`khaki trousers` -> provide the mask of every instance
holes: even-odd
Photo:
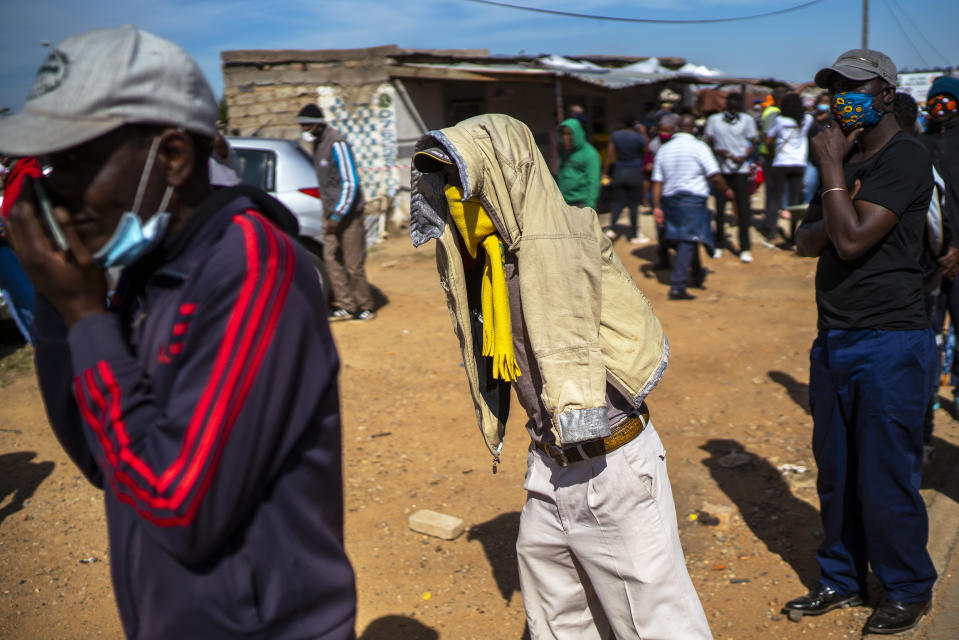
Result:
[[[352,213],[342,220],[336,234],[325,233],[323,237],[324,242],[323,251],[324,264],[331,284],[334,306],[339,306],[352,313],[363,310],[374,310],[374,304],[365,272],[366,236],[362,213]]]
[[[687,571],[679,538],[675,509],[665,461],[665,450],[651,423],[634,440],[607,455],[562,466],[535,448],[530,448],[525,486],[529,496],[522,512],[517,547],[521,588],[531,639],[608,640],[614,633],[616,640],[695,640],[712,638],[705,615]]]

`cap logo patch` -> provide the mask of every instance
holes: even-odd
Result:
[[[56,89],[61,84],[68,74],[68,59],[62,51],[54,48],[43,62],[37,72],[34,84],[29,93],[27,99],[32,100],[47,94]]]

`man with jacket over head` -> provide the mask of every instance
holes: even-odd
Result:
[[[520,582],[530,635],[535,640],[604,640],[608,637],[693,640],[711,637],[703,610],[686,570],[666,464],[666,452],[652,423],[645,400],[662,377],[668,360],[668,345],[658,320],[613,250],[593,211],[567,206],[529,130],[523,123],[504,115],[481,115],[424,135],[417,143],[413,161],[410,234],[415,247],[435,238],[437,266],[460,347],[479,426],[496,466],[502,449],[512,387],[528,418],[529,447],[525,502],[517,542]]]
[[[51,206],[33,196],[42,179],[28,180],[8,219],[11,243],[36,289],[36,370],[49,420],[64,449],[90,481],[104,492],[114,591],[126,637],[144,640],[179,638],[353,639],[356,601],[353,572],[344,550],[337,355],[329,330],[321,288],[309,254],[295,243],[295,217],[262,192],[244,186],[211,191],[208,162],[216,130],[217,103],[197,64],[178,46],[131,26],[80,33],[50,49],[21,113],[0,120],[0,151],[18,156],[37,155],[50,171],[41,181]],[[108,294],[107,270],[121,272],[114,292]]]

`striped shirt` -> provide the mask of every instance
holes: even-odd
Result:
[[[677,133],[659,149],[655,157],[652,177],[652,181],[663,183],[663,197],[682,192],[704,197],[709,197],[708,177],[719,173],[719,167],[712,152],[706,144],[687,133]]]
[[[313,158],[325,217],[335,221],[339,221],[356,212],[363,210],[365,202],[354,155],[350,145],[343,135],[327,125],[314,146]]]
[[[339,220],[346,216],[350,211],[355,201],[359,182],[352,152],[345,140],[335,141],[332,147],[333,158],[339,170],[342,188],[330,219]]]

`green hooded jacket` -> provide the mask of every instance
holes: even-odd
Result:
[[[601,159],[597,150],[587,142],[585,132],[577,119],[571,117],[560,124],[559,166],[556,181],[567,204],[583,203],[590,208],[596,209],[600,191],[601,167]],[[572,133],[573,145],[572,152],[567,152],[562,142],[562,127],[568,127]]]

